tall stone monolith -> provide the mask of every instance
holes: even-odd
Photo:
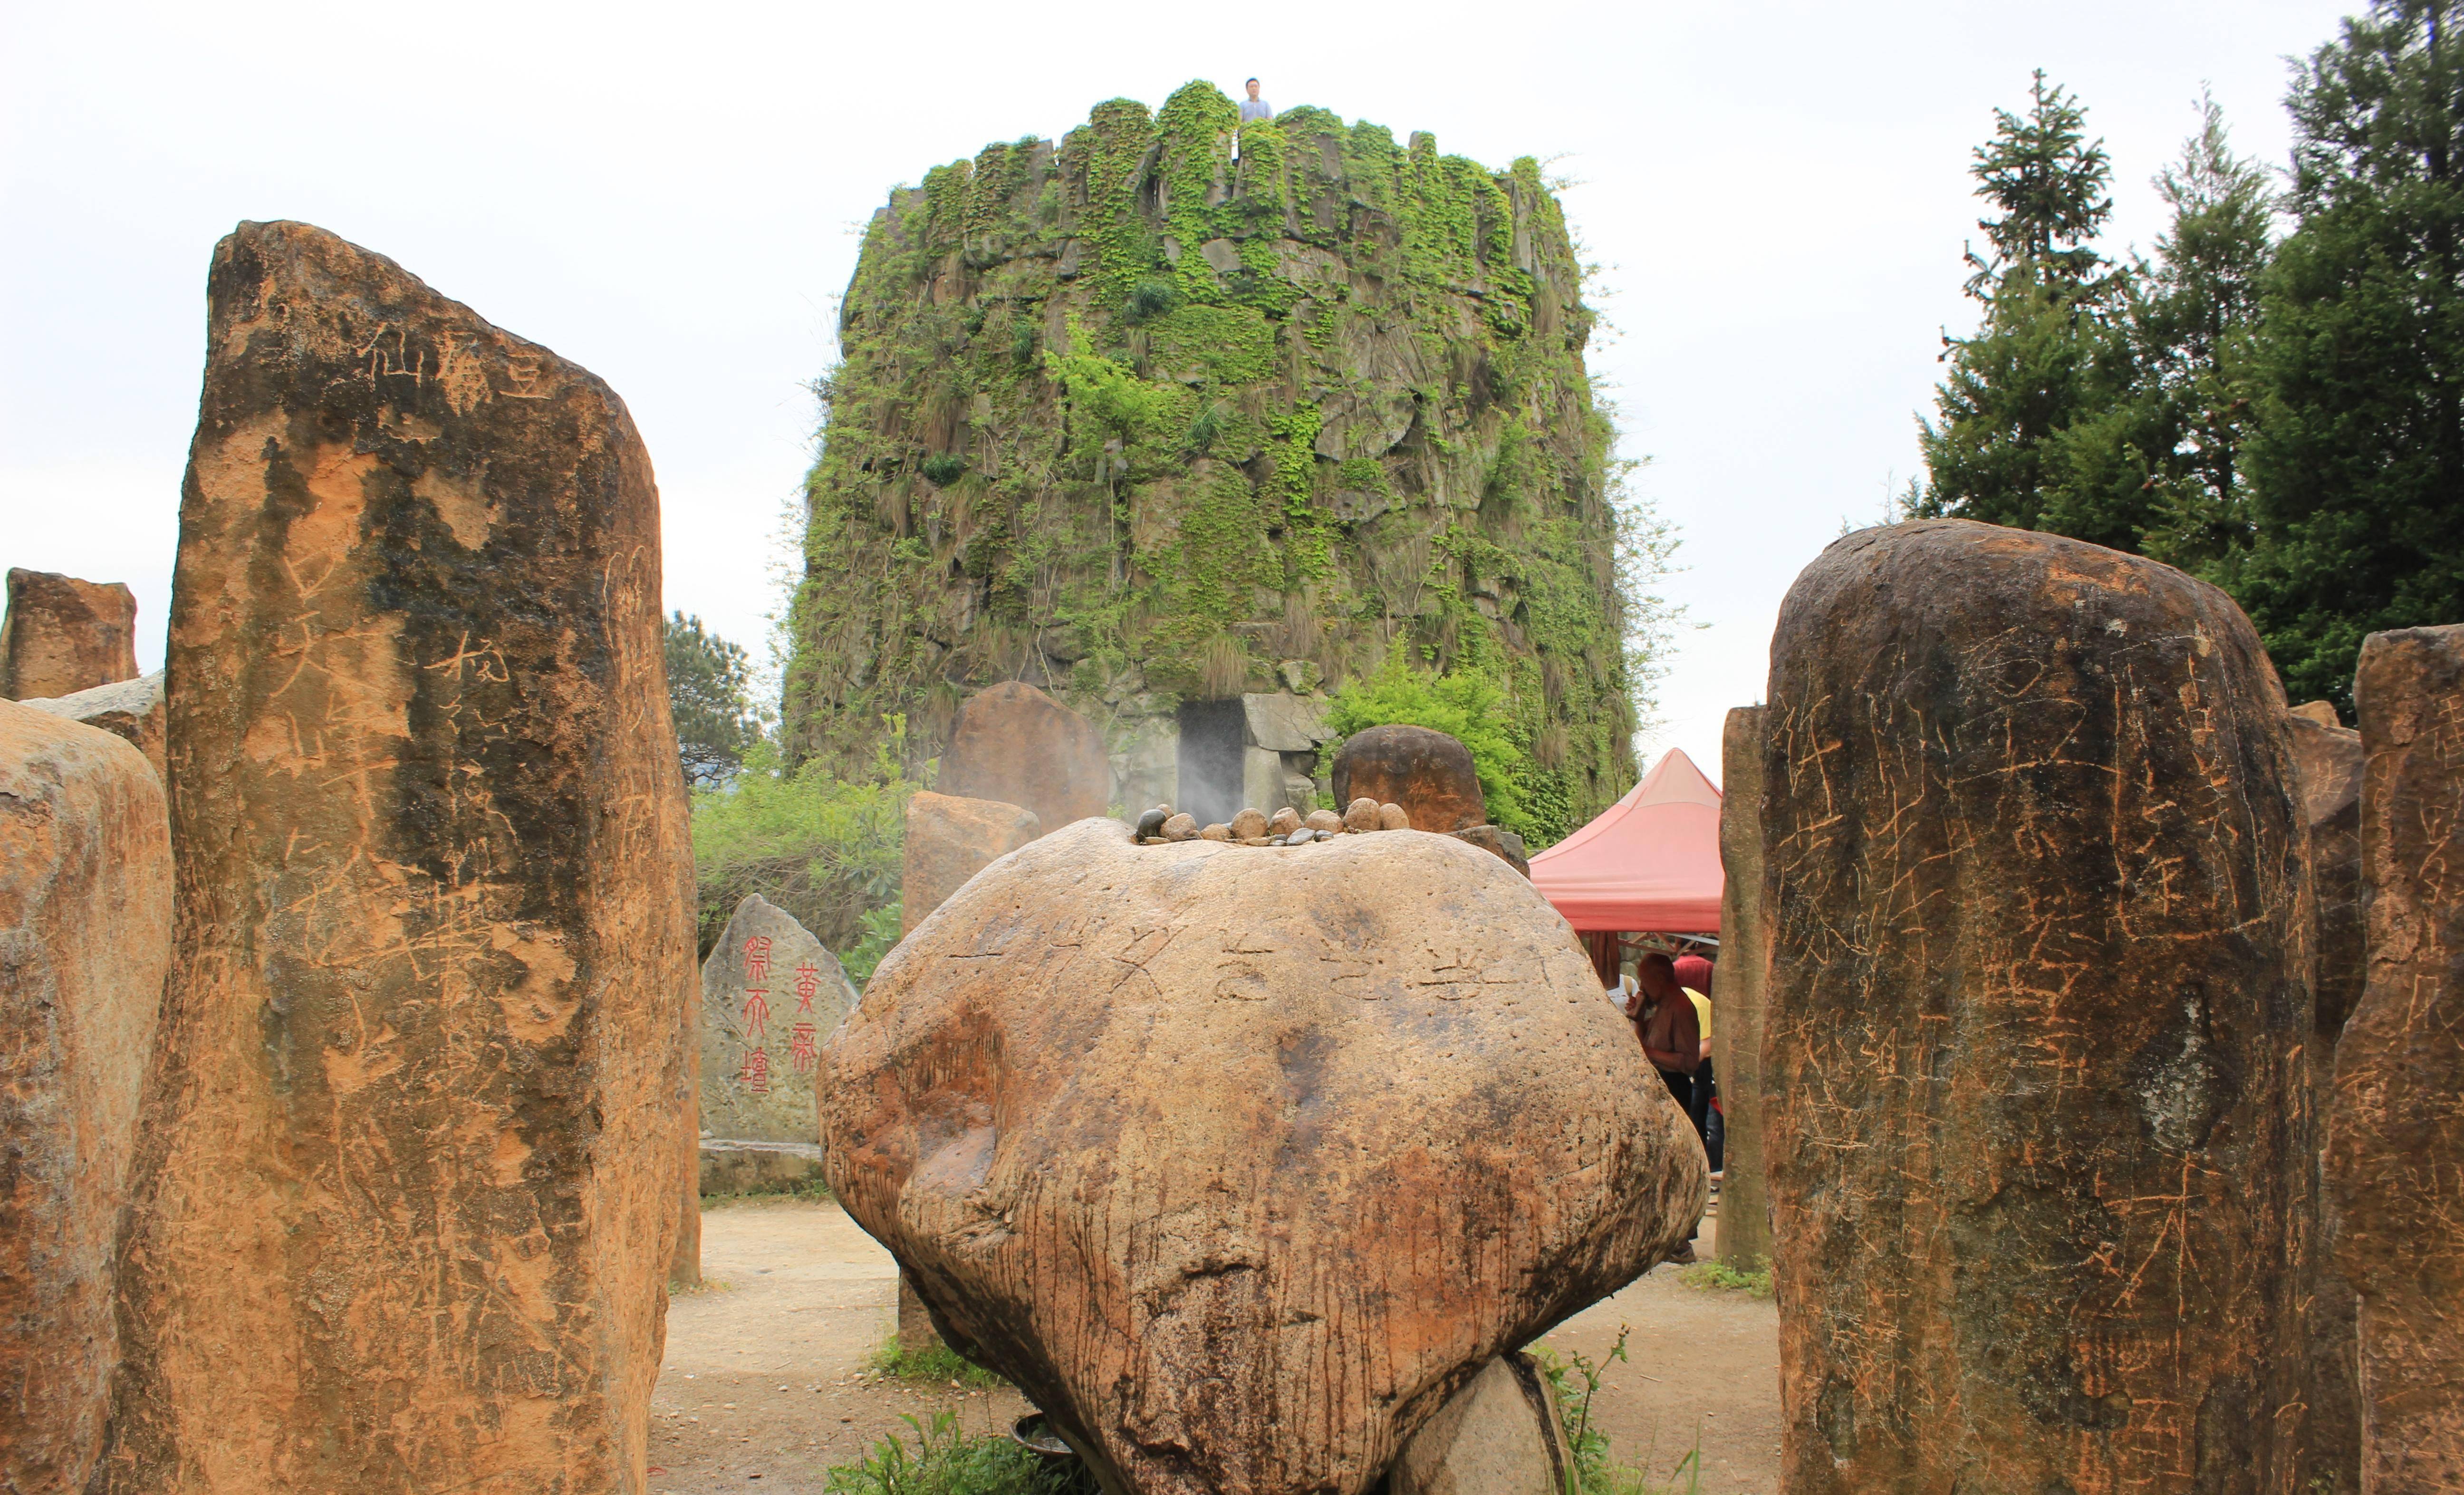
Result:
[[[1762,815],[1767,710],[1759,706],[1730,709],[1724,724],[1720,845],[1724,880],[1713,1064],[1726,1125],[1725,1170],[1716,1232],[1718,1258],[1749,1271],[1773,1254],[1763,1157],[1762,1042],[1771,934],[1761,902],[1763,885]]]
[[[12,568],[7,573],[7,611],[0,619],[0,697],[14,700],[60,696],[134,678],[138,673],[134,650],[135,598],[124,583],[96,583],[58,574]]]
[[[2366,978],[2365,903],[2361,866],[2360,823],[2364,756],[2359,733],[2341,726],[2327,702],[2313,702],[2289,714],[2287,723],[2308,831],[2315,924],[2315,1006],[2313,1037],[2306,1050],[2313,1086],[2314,1114],[2321,1119],[2333,1088],[2335,1054],[2346,1019],[2358,1004]],[[2361,1419],[2356,1295],[2334,1260],[2335,1197],[2326,1183],[2322,1150],[2313,1289],[2307,1294],[2311,1484],[2303,1495],[2343,1495],[2360,1489]]]
[[[950,747],[943,758],[938,787],[947,795],[1015,804],[1034,812],[1045,832],[1107,811],[1111,792],[1111,774],[1103,735],[1089,720],[1031,685],[1013,681],[997,684],[974,695],[959,710]]]
[[[304,224],[243,224],[217,247],[209,278],[208,367],[183,501],[170,631],[168,740],[176,875],[174,966],[138,1157],[120,1296],[125,1352],[98,1495],[225,1492],[641,1491],[678,1207],[684,999],[695,975],[685,797],[663,673],[658,503],[649,458],[621,400],[593,375],[437,295],[392,262]]]
[[[2407,1494],[2464,1488],[2464,625],[2373,633],[2364,643],[2354,689],[2365,762],[2359,828],[2364,880],[2367,888],[2368,982],[2339,1042],[2327,1165],[2338,1209],[2338,1264],[2358,1292],[2365,1489]]]
[[[162,784],[137,750],[112,735],[13,703],[0,702],[0,1491],[50,1494],[81,1490],[99,1449],[119,1340],[112,1298],[113,1263],[144,1074],[150,1057],[170,944],[171,858]]]
[[[2296,1487],[2304,1441],[2302,1313],[2314,1211],[2306,1047],[2312,1021],[2304,828],[2275,678],[2249,623],[2220,591],[2155,562],[2057,537],[1961,521],[1925,521],[1863,531],[1836,541],[1793,583],[1772,644],[1764,819],[1765,905],[1772,923],[1763,1083],[1781,1317],[1784,1490],[2268,1491]]]
[[[742,899],[701,969],[699,1110],[703,1128],[720,1138],[812,1144],[818,1140],[820,1121],[814,1091],[819,1047],[855,1003],[857,995],[835,956],[790,915],[756,893]]]

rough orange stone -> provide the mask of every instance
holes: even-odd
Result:
[[[1042,832],[1038,817],[1016,804],[928,792],[913,795],[908,806],[903,849],[901,937],[908,934],[985,866],[1035,839]]]
[[[938,787],[948,795],[1019,805],[1034,813],[1045,831],[1054,830],[1082,818],[1106,816],[1111,793],[1111,772],[1102,734],[1090,721],[1034,687],[1018,681],[992,686],[968,699],[960,709],[949,749],[943,757]]]
[[[113,1256],[170,944],[171,855],[161,782],[134,748],[114,736],[19,705],[0,701],[0,1491],[80,1491],[100,1444],[108,1384],[119,1343],[112,1300]]]
[[[134,678],[138,673],[134,650],[135,599],[125,583],[95,583],[62,575],[12,568],[7,574],[8,600],[5,619],[0,619],[0,697],[15,700],[64,695]]]
[[[299,223],[243,224],[214,252],[202,412],[185,485],[170,631],[168,733],[175,875],[174,970],[141,1132],[121,1291],[124,1355],[98,1495],[238,1491],[641,1491],[684,1167],[685,1002],[695,977],[687,806],[664,683],[657,497],[648,456],[620,399],[594,376],[439,296],[390,261]]]
[[[2464,1488],[2464,626],[2374,633],[2364,644],[2354,690],[2365,759],[2359,824],[2363,876],[2367,889],[2368,981],[2339,1044],[2327,1169],[2340,1212],[2339,1264],[2358,1293],[2365,1489],[2412,1492]]]
[[[2304,1315],[2316,1192],[2307,1052],[2312,1022],[2305,840],[2279,690],[2251,625],[2221,592],[2161,564],[2057,537],[1955,520],[1862,530],[1832,544],[1791,588],[1772,645],[1764,798],[1765,913],[1772,925],[1762,1083],[1780,1303],[1784,1490],[2291,1491],[2304,1479]]]
[[[158,671],[141,677],[88,689],[59,697],[26,699],[24,705],[106,731],[136,745],[160,778],[165,773],[165,711],[164,671]]]
[[[1474,847],[1435,835],[1340,836],[1271,857],[1205,839],[1141,847],[1121,822],[1090,821],[1036,840],[974,878],[892,952],[825,1052],[825,1160],[833,1191],[859,1223],[889,1245],[956,1348],[1010,1377],[1124,1489],[1149,1494],[1358,1495],[1380,1480],[1406,1440],[1490,1362],[1628,1282],[1688,1240],[1705,1203],[1707,1165],[1688,1121],[1648,1072],[1563,921],[1532,887]]]
[[[1369,728],[1349,737],[1337,751],[1331,771],[1332,795],[1339,804],[1363,797],[1401,806],[1412,828],[1447,833],[1487,824],[1487,815],[1472,757],[1461,741],[1444,733],[1416,726],[1391,725]]]

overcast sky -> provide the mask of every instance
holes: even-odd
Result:
[[[141,662],[160,664],[182,469],[194,420],[209,252],[238,219],[302,218],[393,257],[443,293],[603,375],[627,400],[650,448],[665,503],[667,600],[763,654],[816,412],[803,386],[834,358],[833,317],[867,219],[891,187],[998,140],[1060,135],[1116,95],[1156,103],[1192,77],[1234,92],[1254,72],[1277,107],[1314,103],[1489,163],[1552,156],[1615,332],[1593,346],[1592,370],[1619,406],[1625,454],[1650,459],[1639,485],[1684,538],[1671,594],[1690,610],[1645,758],[1680,745],[1717,779],[1722,713],[1762,697],[1770,632],[1789,581],[1846,522],[1868,523],[1917,469],[1914,421],[1940,375],[1938,330],[1972,326],[1959,255],[1975,231],[1969,155],[2040,66],[2081,97],[2117,166],[2114,244],[2148,246],[2163,221],[2149,180],[2192,128],[2198,90],[2211,84],[2246,153],[2284,159],[2286,59],[2327,40],[2352,5],[2322,0],[2076,0],[2060,7],[1991,3],[1398,6],[792,5],[59,6],[0,1],[0,564],[128,582],[140,598]]]

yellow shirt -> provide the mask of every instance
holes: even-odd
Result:
[[[1691,1001],[1695,1009],[1701,1037],[1705,1042],[1712,1038],[1712,1003],[1705,996],[1690,988],[1681,988]]]

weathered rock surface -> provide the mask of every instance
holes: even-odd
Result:
[[[1767,735],[1765,707],[1731,708],[1724,723],[1720,843],[1724,878],[1712,1060],[1726,1130],[1723,1185],[1717,1242],[1719,1259],[1748,1271],[1773,1256],[1769,1197],[1763,1166],[1764,1104],[1761,1053],[1771,932],[1762,903],[1764,867],[1762,828]]]
[[[1955,520],[1864,530],[1835,542],[1793,584],[1772,645],[1764,799],[1765,907],[1772,926],[1763,1082],[1780,1303],[1785,1490],[2291,1490],[2301,1477],[2304,1294],[2315,1207],[2304,1046],[2312,1035],[2304,838],[2279,691],[2251,627],[2224,594],[2160,564],[2056,537]]]
[[[695,974],[685,790],[666,702],[656,492],[648,456],[620,399],[594,376],[438,296],[391,262],[305,224],[242,224],[214,253],[202,408],[185,485],[169,643],[168,759],[173,794],[174,968],[140,1133],[120,1292],[124,1353],[97,1495],[234,1491],[639,1491],[686,1161],[675,1116],[686,1088],[685,1006]]]
[[[163,788],[133,749],[110,735],[12,703],[0,702],[0,1491],[79,1491],[100,1445],[109,1379],[119,1342],[112,1294],[114,1250],[170,945],[171,859]]]
[[[908,805],[903,853],[901,937],[914,930],[932,912],[986,865],[1036,839],[1041,832],[1038,817],[1018,805],[927,792],[916,793]]]
[[[1014,681],[996,684],[973,696],[960,708],[938,782],[943,794],[1014,804],[1034,812],[1045,831],[1055,829],[1080,819],[1106,816],[1113,784],[1103,735],[1089,720],[1030,685]]]
[[[701,1129],[725,1139],[808,1143],[818,1139],[819,1115],[813,1091],[820,1045],[856,1001],[856,993],[836,957],[789,914],[754,893],[741,902],[701,969],[700,1093]]]
[[[2365,899],[2361,874],[2360,819],[2364,758],[2360,733],[2340,726],[2328,702],[2313,702],[2291,713],[2288,726],[2309,838],[2316,957],[2314,1034],[2307,1052],[2313,1086],[2314,1112],[2321,1115],[2333,1091],[2335,1051],[2346,1020],[2359,1002],[2366,978]],[[2322,1155],[2314,1284],[2308,1294],[2309,1460],[2319,1490],[2359,1491],[2362,1412],[2359,1388],[2357,1300],[2328,1246],[2334,1238],[2334,1192],[2324,1183]]]
[[[1552,1398],[1528,1353],[1494,1358],[1406,1443],[1392,1471],[1389,1495],[1565,1495],[1570,1465]]]
[[[701,1140],[697,1145],[696,1197],[716,1197],[780,1193],[826,1184],[821,1146],[815,1141],[779,1142],[714,1138]]]
[[[8,598],[5,618],[0,618],[0,699],[56,698],[137,676],[134,648],[135,597],[123,583],[95,583],[57,574],[12,568],[7,574]]]
[[[1447,734],[1414,726],[1390,725],[1370,728],[1350,737],[1336,754],[1331,771],[1335,801],[1344,804],[1360,796],[1401,806],[1414,828],[1445,833],[1487,824],[1487,813],[1471,755],[1462,742]]]
[[[1503,860],[1518,873],[1528,879],[1531,875],[1523,839],[1518,835],[1491,825],[1482,824],[1452,832],[1452,837],[1477,846]]]
[[[99,686],[63,696],[27,699],[25,705],[117,735],[138,747],[160,779],[165,772],[165,703],[164,671],[160,671],[133,679]]]
[[[2360,1296],[2359,1344],[2365,1428],[2361,1461],[2365,1489],[2410,1492],[2464,1488],[2464,626],[2376,633],[2365,641],[2354,689],[2366,763],[2359,828],[2364,880],[2367,887],[2368,983],[2339,1042],[2327,1169],[2339,1212],[2338,1264]]]
[[[1546,901],[1487,856],[1439,836],[1343,836],[1280,855],[1265,879],[1254,852],[1211,842],[1135,847],[1125,824],[1083,822],[1030,845],[963,890],[889,957],[825,1053],[825,1144],[832,1188],[856,1220],[891,1247],[955,1346],[1010,1377],[1131,1490],[1359,1493],[1382,1475],[1403,1442],[1487,1363],[1660,1261],[1690,1236],[1707,1190],[1702,1148],[1665,1090],[1639,1082],[1630,1036]]]

